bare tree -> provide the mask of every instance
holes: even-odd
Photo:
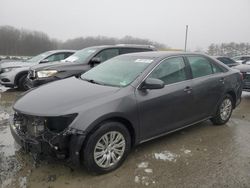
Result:
[[[231,43],[213,44],[211,44],[208,48],[207,54],[208,53],[210,55],[218,56],[218,55],[231,57],[239,55],[243,55],[250,54],[250,43],[237,43],[231,42]]]
[[[137,38],[130,36],[126,36],[120,39],[109,37],[102,36],[92,37],[91,36],[87,37],[81,37],[68,40],[64,42],[54,39],[52,39],[46,34],[38,31],[20,30],[10,26],[0,26],[0,55],[25,55],[30,56],[35,55],[42,52],[54,49],[73,49],[78,50],[87,47],[99,45],[110,45],[123,43],[124,44],[138,44],[153,45],[159,49],[164,49],[167,47],[163,44],[159,43],[145,39]]]

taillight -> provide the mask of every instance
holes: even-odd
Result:
[[[246,75],[246,72],[240,72],[242,80],[244,80]]]
[[[244,76],[242,72],[240,72],[241,78],[242,81],[244,78]]]

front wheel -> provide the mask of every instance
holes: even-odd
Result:
[[[127,156],[130,150],[131,144],[131,138],[129,132],[126,127],[122,124],[118,122],[107,122],[102,124],[101,124],[100,128],[95,131],[92,135],[90,135],[86,142],[82,151],[83,161],[85,166],[88,170],[97,174],[102,174],[110,172],[114,170],[120,166],[123,162]]]
[[[18,81],[18,89],[24,91],[28,90],[29,89],[27,85],[27,74],[23,74],[25,75],[22,75]]]
[[[233,100],[231,96],[230,95],[226,95],[220,104],[217,110],[216,115],[212,118],[211,119],[212,123],[215,125],[223,125],[223,124],[227,123],[231,116],[233,108]]]

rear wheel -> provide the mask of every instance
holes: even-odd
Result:
[[[127,156],[130,150],[131,142],[130,134],[126,127],[122,124],[118,122],[106,122],[101,125],[100,128],[95,131],[88,139],[82,151],[83,161],[85,166],[88,170],[97,174],[102,174],[107,173],[116,169],[121,165]]]
[[[222,125],[226,123],[227,123],[231,116],[233,108],[233,100],[231,96],[230,95],[226,95],[220,104],[217,110],[215,117],[211,118],[211,122],[212,121],[214,125]]]
[[[17,86],[18,84],[18,89],[23,90],[21,91],[25,91],[29,89],[27,85],[26,86],[27,80],[27,74],[22,75],[19,79],[18,82]]]

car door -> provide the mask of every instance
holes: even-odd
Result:
[[[180,127],[187,124],[192,121],[193,109],[193,97],[191,87],[191,81],[188,76],[186,63],[184,61],[182,57],[174,57],[162,61],[152,72],[148,77],[152,78],[156,78],[161,80],[165,83],[165,87],[161,89],[149,90],[136,90],[136,98],[138,103],[140,123],[141,132],[141,136],[143,140]]]
[[[192,80],[192,87],[194,99],[196,117],[195,118],[196,121],[209,117],[212,113],[219,101],[221,97],[222,93],[224,93],[224,84],[225,80],[223,70],[214,62],[213,62],[209,59],[203,56],[195,55],[191,55],[193,56],[186,56],[187,59],[190,65],[190,67],[192,74],[193,79]]]

